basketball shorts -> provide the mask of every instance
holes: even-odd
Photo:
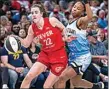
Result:
[[[79,76],[80,74],[83,75],[83,74],[86,70],[90,64],[91,62],[91,55],[92,54],[88,53],[84,55],[83,55],[79,57],[78,57],[72,61],[69,61],[69,66],[71,66],[75,71]]]
[[[63,71],[66,67],[68,62],[67,54],[64,47],[61,49],[50,53],[46,53],[42,51],[39,53],[39,56],[37,61],[40,62],[48,67],[53,74],[57,76],[60,76]]]

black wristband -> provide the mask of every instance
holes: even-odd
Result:
[[[83,0],[83,1],[86,5],[88,2],[88,0]]]

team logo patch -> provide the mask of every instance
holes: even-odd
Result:
[[[58,73],[65,67],[57,67],[56,66],[55,71]]]

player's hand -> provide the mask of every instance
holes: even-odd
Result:
[[[75,36],[71,36],[67,38],[66,41],[67,42],[71,42],[72,40],[76,40],[78,38]]]

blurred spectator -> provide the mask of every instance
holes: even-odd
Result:
[[[37,61],[38,55],[40,53],[40,49],[39,46],[37,46],[35,42],[34,43],[34,40],[28,49],[28,54],[33,64],[34,63]]]
[[[12,17],[12,12],[10,10],[6,12],[6,16],[10,22],[11,21],[14,25]]]
[[[62,14],[63,14],[60,10],[60,9],[59,5],[55,5],[54,10],[53,8],[53,12],[50,13],[49,17],[53,17],[54,15],[57,19],[61,20],[59,19],[62,18]],[[59,15],[60,17],[61,18],[58,17]]]
[[[70,12],[71,11],[67,10],[63,13],[65,14],[65,18],[62,19],[64,19],[63,22],[64,25],[67,26],[69,21]]]
[[[30,6],[30,2],[27,0],[19,0],[16,2],[19,2],[21,6],[23,6],[26,10],[28,13]]]
[[[59,0],[59,5],[62,12],[63,10],[63,12],[68,8],[66,0]]]
[[[25,21],[24,28],[27,34],[28,30],[28,29],[31,24],[30,20],[29,22],[28,20],[26,23]]]
[[[20,10],[21,6],[19,2],[17,1],[19,0],[11,0],[11,7],[16,10]]]
[[[102,29],[100,30],[99,31],[97,35],[99,35],[97,37],[98,41],[103,42],[107,50],[108,50],[108,38],[107,31],[106,31]]]
[[[30,0],[31,5],[36,4],[42,1],[40,0]],[[46,0],[44,0],[44,1],[45,1]]]
[[[26,17],[26,15],[22,15],[19,23],[21,26],[21,28],[25,28],[25,25],[30,23],[29,22],[27,15]]]
[[[24,60],[29,68],[31,68],[32,64],[32,63],[27,54],[26,49],[22,46],[20,50],[18,50],[18,53],[14,53],[8,52],[5,48],[4,46],[1,51],[2,51],[1,55],[1,59],[4,65],[8,68],[9,78],[9,84],[11,89],[15,89],[15,87],[17,80],[19,77],[19,76],[23,75],[24,77],[27,73],[27,68],[25,68],[23,64],[23,60]],[[26,70],[26,74],[25,72]]]
[[[0,16],[1,16],[6,14],[7,6],[4,2],[0,8]]]
[[[21,18],[20,22],[22,23],[26,23],[28,20],[26,15],[22,15]]]
[[[8,31],[6,26],[7,26],[8,21],[9,21],[7,17],[5,15],[0,17],[0,21],[1,25],[0,23],[1,27],[3,27],[7,33],[7,31]]]
[[[25,7],[22,6],[19,11],[14,14],[12,18],[15,24],[17,24],[20,20],[22,16],[22,15],[26,15],[27,17],[28,13],[26,11]]]
[[[44,3],[44,7],[45,9],[49,16],[50,12],[52,12],[54,7],[54,6],[51,0],[45,0]]]
[[[100,4],[100,8],[104,10],[107,10],[108,6],[108,0],[102,0],[104,1]]]
[[[2,72],[1,69],[1,46],[0,48],[0,89],[2,89],[2,83],[1,72]]]
[[[60,9],[59,5],[55,5],[53,12],[50,13],[49,17],[55,17],[56,18],[64,24],[65,20],[65,17],[64,12],[60,11]]]
[[[0,47],[3,47],[4,43],[4,39],[6,38],[7,34],[4,28],[0,26]]]
[[[100,66],[101,68],[104,67],[103,65],[107,66],[107,59],[109,58],[107,57],[107,51],[103,43],[97,40],[97,35],[94,34],[91,34],[88,36],[88,39],[90,43],[90,50],[92,55],[93,62]],[[106,70],[105,73],[103,73],[104,74],[107,75],[108,74],[107,69]],[[106,64],[102,63],[104,60]],[[101,62],[103,65],[100,64]],[[106,67],[107,68],[107,67]],[[102,73],[102,72],[101,72]]]
[[[108,23],[105,16],[105,11],[100,9],[97,11],[98,19],[98,21],[97,22],[100,28],[104,28],[103,29],[107,27],[108,25]]]
[[[89,33],[92,33],[93,29],[93,23],[92,22],[88,23],[88,24],[86,29],[88,30],[86,30],[88,34]]]
[[[97,22],[98,18],[99,17],[95,14],[93,14],[93,18],[92,18],[91,22]]]
[[[101,8],[97,5],[99,5],[99,0],[92,0],[90,1],[91,3],[91,9],[93,12],[93,14],[96,14],[98,10],[99,9]]]
[[[9,34],[10,33],[11,33],[12,28],[12,24],[11,21],[8,21],[7,26],[6,24],[6,28]]]
[[[19,37],[24,38],[25,38],[27,34],[25,30],[24,29],[20,29],[19,32]]]
[[[2,73],[1,71],[2,83],[2,89],[5,89],[3,88],[7,89],[8,87],[8,83],[9,77],[8,70],[4,65],[2,62],[0,65],[1,65],[1,69]]]
[[[1,73],[1,68],[0,70],[0,89],[2,89],[2,84]]]
[[[68,21],[71,22],[72,22],[73,17],[70,13]]]
[[[15,35],[19,35],[20,26],[18,24],[14,24],[12,30],[13,34]]]
[[[105,34],[105,38],[107,39],[103,42],[107,50],[108,53],[108,31],[106,29]]]
[[[99,27],[97,22],[94,22],[93,25],[93,30],[95,30],[97,32],[102,29],[99,28]]]
[[[72,1],[68,3],[68,7],[67,10],[70,11],[71,11],[72,8],[74,4],[74,1]]]
[[[101,42],[104,42],[106,40],[105,31],[102,29],[100,29],[97,35],[97,40]]]
[[[89,81],[92,82],[96,83],[100,81],[99,79],[100,79],[104,82],[108,82],[108,76],[105,75],[101,73],[102,72],[98,70],[100,69],[97,69],[95,65],[92,63],[91,63],[85,73],[83,77],[84,78]],[[90,73],[91,72],[93,76],[90,76],[89,78]],[[89,73],[89,71],[90,71],[90,72]],[[88,75],[88,76],[87,77],[87,75]],[[98,77],[99,77],[99,78],[98,79]]]
[[[103,43],[97,40],[97,34],[96,34],[92,33],[94,34],[89,34],[88,37],[88,39],[90,43],[90,49],[92,56],[92,61],[94,64],[94,65],[99,71],[101,73],[104,75],[108,76],[108,72],[107,61],[108,57],[107,56],[107,52],[105,47]]]

